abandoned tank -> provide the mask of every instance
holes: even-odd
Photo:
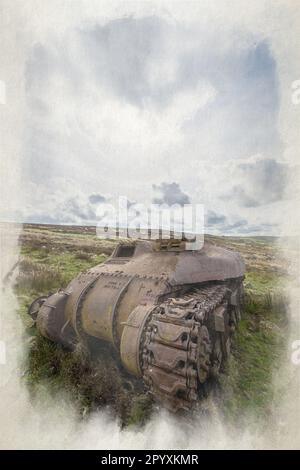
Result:
[[[231,336],[241,316],[243,294],[244,264],[239,254],[206,242],[199,251],[188,251],[184,241],[166,240],[125,242],[118,245],[110,257],[103,263],[78,275],[66,288],[48,296],[36,299],[29,308],[29,312],[41,334],[47,338],[68,347],[73,347],[80,342],[87,344],[90,337],[112,344],[118,353],[121,363],[129,373],[142,379],[146,387],[156,400],[173,411],[192,409],[202,395],[208,381],[222,370],[230,352]]]

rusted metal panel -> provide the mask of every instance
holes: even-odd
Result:
[[[119,342],[122,335],[123,329],[130,313],[135,309],[137,305],[147,306],[148,305],[154,305],[158,296],[164,293],[168,288],[164,282],[158,282],[150,278],[135,276],[128,286],[126,293],[120,300],[116,314],[116,326],[118,342]]]
[[[141,337],[143,333],[145,324],[153,307],[145,306],[137,306],[131,313],[124,327],[120,344],[120,354],[122,362],[128,371],[137,376],[141,376],[142,374],[140,360],[141,350],[140,352]]]
[[[114,342],[114,327],[113,323],[115,311],[115,303],[122,291],[128,283],[129,279],[125,276],[100,276],[92,289],[89,290],[83,303],[81,313],[81,322],[83,330],[90,335],[110,342]]]
[[[65,307],[68,297],[64,291],[60,291],[50,296],[42,303],[37,316],[37,326],[42,335],[53,341],[63,344],[70,347],[75,341],[75,332],[65,315]]]

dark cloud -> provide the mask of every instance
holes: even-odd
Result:
[[[217,233],[223,235],[240,235],[259,234],[263,233],[268,234],[273,232],[276,227],[276,224],[266,223],[258,225],[250,224],[246,219],[242,218],[234,221],[230,221],[229,218],[224,215],[211,210],[208,210],[205,216],[205,227],[208,232]]]
[[[224,227],[224,232],[238,231],[239,232],[242,230],[246,230],[246,227],[248,227],[248,223],[245,219],[241,219],[233,223],[227,223]]]
[[[225,216],[221,214],[217,214],[216,212],[209,210],[206,215],[206,222],[207,226],[223,224],[226,222],[226,218]]]
[[[257,207],[278,201],[283,198],[289,175],[289,169],[288,165],[279,162],[274,159],[258,159],[255,161],[242,163],[237,166],[237,171],[241,184],[235,185],[229,193],[224,197],[227,199],[232,199],[238,202],[239,205],[246,208]]]
[[[160,51],[162,30],[166,28],[166,23],[157,17],[153,16],[139,19],[133,18],[124,18],[111,21],[103,26],[97,25],[91,30],[82,30],[81,35],[87,55],[90,59],[92,69],[94,70],[99,81],[112,89],[120,97],[134,104],[142,107],[144,99],[150,96],[154,96],[157,91],[153,90],[150,82],[147,69],[150,59],[154,57]]]
[[[234,231],[238,232],[245,229],[248,225],[247,221],[241,218],[241,219],[234,222],[230,222],[227,217],[223,214],[217,213],[211,210],[208,210],[205,217],[205,224],[208,229],[217,229],[221,233],[225,234]]]
[[[177,204],[182,205],[191,203],[189,196],[182,191],[178,183],[175,182],[171,183],[162,182],[160,185],[153,184],[153,190],[159,193],[158,197],[153,198],[153,203],[158,204],[165,204],[170,205]]]
[[[94,193],[89,196],[89,202],[92,204],[102,203],[106,202],[106,198],[102,195],[98,193]]]
[[[85,221],[88,220],[95,220],[96,218],[96,214],[95,212],[88,203],[84,201],[84,202],[80,201],[78,198],[74,197],[66,200],[63,205],[63,208],[65,212],[71,215],[73,215]]]
[[[258,189],[259,194],[263,200],[257,202],[265,203],[278,201],[283,197],[288,177],[288,166],[279,162],[274,159],[260,159],[253,164],[251,163],[242,163],[239,167],[247,176],[247,178],[251,183],[255,189],[255,193]]]

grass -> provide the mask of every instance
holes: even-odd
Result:
[[[60,288],[66,287],[68,284],[79,272],[84,271],[102,262],[106,259],[106,254],[90,254],[79,251],[74,253],[67,252],[59,252],[55,250],[32,248],[25,246],[21,248],[21,255],[19,263],[19,274],[15,288],[20,302],[20,313],[25,322],[28,323],[28,319],[26,313],[28,307],[35,298],[55,291]]]
[[[276,292],[278,288],[280,288],[282,281],[281,277],[276,273],[266,271],[262,272],[257,272],[251,271],[246,274],[244,284],[248,297],[253,297],[257,298],[262,295],[267,295]]]
[[[124,371],[120,370],[112,353],[105,348],[98,352],[98,356],[92,356],[81,347],[73,352],[67,351],[44,338],[38,334],[32,337],[29,353],[26,372],[24,378],[30,391],[33,400],[45,392],[57,397],[62,391],[75,403],[79,416],[83,417],[104,407],[109,407],[110,411],[119,419],[122,426],[141,423],[147,417],[151,410],[151,400],[143,394],[143,390],[140,383],[135,387],[129,385]]]
[[[53,395],[63,392],[73,400],[80,416],[84,416],[102,407],[109,407],[123,426],[143,424],[151,414],[152,402],[144,390],[141,382],[130,377],[118,363],[115,353],[99,343],[91,349],[91,355],[81,348],[72,353],[40,336],[32,325],[30,317],[26,313],[28,306],[36,297],[66,286],[78,273],[104,261],[114,248],[116,243],[97,239],[89,227],[87,234],[75,227],[68,229],[31,226],[25,228],[21,241],[20,274],[17,279],[16,290],[20,305],[20,313],[30,337],[28,353],[24,366],[25,370],[24,377],[32,396],[33,400],[44,390]],[[246,261],[247,271],[245,282],[246,300],[243,316],[235,335],[231,360],[228,365],[228,374],[221,377],[221,393],[220,407],[226,418],[233,421],[244,419],[251,413],[265,420],[270,413],[271,405],[275,397],[272,379],[285,351],[285,337],[287,329],[286,305],[287,301],[281,293],[281,285],[283,280],[284,262],[278,258],[274,240],[270,239],[211,237],[212,241],[228,248],[240,251]]]
[[[236,420],[248,419],[250,413],[264,422],[271,413],[273,406],[279,397],[275,393],[273,382],[274,375],[281,365],[285,353],[286,337],[288,328],[287,311],[287,300],[280,289],[280,277],[265,272],[265,276],[260,273],[250,272],[245,278],[246,294],[242,320],[239,324],[234,339],[231,358],[228,365],[227,374],[222,377],[222,384],[224,395],[223,410],[226,418]]]

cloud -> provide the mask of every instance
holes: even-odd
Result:
[[[274,159],[255,157],[248,161],[238,164],[235,169],[236,175],[235,179],[239,184],[234,185],[230,192],[224,198],[234,200],[242,207],[253,208],[279,201],[284,197],[285,191],[289,176],[289,168],[287,164],[279,162]]]
[[[259,204],[257,200],[247,194],[245,188],[244,189],[241,185],[237,185],[232,188],[232,189],[228,195],[222,196],[226,199],[235,200],[238,204],[239,206],[249,208],[253,207],[257,207]]]
[[[215,212],[211,210],[209,210],[206,215],[206,223],[208,226],[213,225],[225,224],[226,218],[223,214],[218,214]]]
[[[17,213],[18,222],[23,219],[26,222],[64,224],[77,224],[81,225],[88,224],[96,224],[98,219],[97,212],[100,206],[105,203],[106,198],[99,193],[93,193],[88,196],[81,190],[76,187],[76,183],[73,179],[53,178],[51,181],[50,189],[45,190],[43,183],[30,183],[30,189],[32,195],[29,202],[23,206],[22,210]]]
[[[81,203],[81,202],[76,196],[71,198],[67,199],[63,207],[63,209],[65,212],[75,216],[84,221],[87,221],[92,220],[96,218],[96,214],[95,213],[87,203]]]
[[[216,234],[233,234],[231,233],[240,234],[247,234],[247,235],[255,233],[258,231],[258,226],[250,225],[246,219],[235,216],[231,217],[227,217],[223,214],[210,210],[208,210],[205,215],[205,232]],[[270,229],[270,227],[267,228]]]
[[[97,217],[96,213],[86,200],[77,195],[76,196],[62,200],[58,199],[56,204],[49,204],[41,205],[37,208],[31,207],[22,213],[25,222],[59,224],[77,224],[81,225],[88,224],[96,224]]]
[[[94,193],[89,196],[89,202],[93,204],[101,203],[106,202],[106,198],[102,195],[98,193]]]
[[[177,204],[182,205],[186,204],[190,204],[190,200],[189,196],[182,191],[178,183],[175,182],[171,183],[162,182],[160,185],[152,184],[153,190],[159,193],[158,197],[153,198],[153,203],[158,204],[165,204],[170,205]]]
[[[256,178],[250,170],[239,166],[259,154],[266,160],[282,161],[282,146],[277,129],[279,103],[278,72],[271,42],[266,35],[257,34],[239,26],[234,32],[231,28],[220,29],[198,18],[195,22],[189,20],[189,28],[178,16],[175,22],[165,15],[151,14],[128,16],[80,22],[60,34],[44,37],[32,43],[26,54],[26,107],[27,111],[22,171],[28,202],[37,212],[41,203],[33,198],[28,182],[43,184],[45,194],[51,194],[53,179],[72,175],[76,188],[87,198],[101,190],[101,194],[110,194],[113,199],[125,194],[132,201],[149,204],[152,200],[151,181],[159,187],[162,182],[174,182],[189,192],[183,196],[174,192],[171,201],[203,203],[207,209],[223,214],[230,220],[238,213],[240,219],[246,219],[255,226],[258,213],[250,210],[262,207],[261,201],[279,201],[281,188],[259,193],[255,193],[253,182]],[[66,208],[70,208],[72,218],[80,214],[88,218],[90,209],[76,208],[65,197]],[[156,198],[160,201],[170,197],[161,192]],[[267,216],[272,219],[276,216],[273,211]],[[277,184],[275,175],[270,185]],[[60,214],[60,220],[69,216]]]
[[[132,17],[113,20],[103,26],[97,25],[90,30],[82,29],[80,33],[85,51],[89,60],[90,67],[94,72],[100,85],[104,84],[122,99],[141,107],[146,99],[150,97],[159,99],[160,90],[155,87],[155,83],[152,84],[147,69],[148,63],[156,56],[163,41],[164,22],[157,16],[137,19]],[[164,88],[162,81],[159,88]]]

